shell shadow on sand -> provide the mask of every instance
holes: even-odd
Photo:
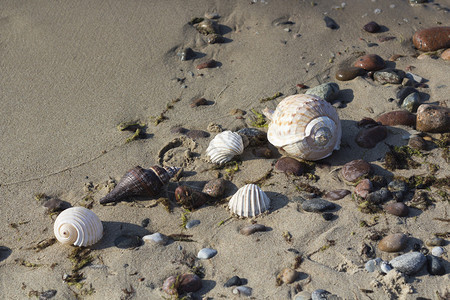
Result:
[[[139,246],[143,244],[142,237],[146,235],[151,234],[151,232],[141,226],[134,224],[122,222],[106,221],[102,221],[103,226],[104,230],[103,237],[98,243],[94,244],[91,248],[97,250],[115,247],[130,249],[134,247],[126,247],[126,243],[119,238],[122,237],[130,239],[130,242],[134,242],[136,246],[135,247]]]
[[[6,259],[11,255],[12,251],[11,249],[5,246],[0,246],[0,262]]]

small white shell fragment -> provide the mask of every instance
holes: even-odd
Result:
[[[161,245],[166,245],[169,239],[168,237],[158,232],[153,234],[144,236],[142,239],[145,241],[143,242],[152,242]]]
[[[437,246],[432,248],[431,254],[437,257],[439,257],[443,255],[445,251],[444,248]]]
[[[250,297],[252,293],[252,288],[251,288],[247,286],[239,286],[233,289],[233,294],[245,296]]]
[[[197,258],[202,259],[208,259],[213,257],[217,254],[217,250],[209,248],[202,248],[198,253]]]
[[[229,202],[228,206],[232,213],[236,214],[242,217],[253,217],[258,215],[269,209],[270,205],[270,199],[257,185],[253,184],[247,184],[239,189],[232,197]]]
[[[393,269],[392,267],[388,262],[382,261],[380,267],[381,271],[386,274]]]
[[[101,221],[93,211],[83,207],[72,207],[61,212],[54,222],[54,233],[58,241],[64,244],[72,244],[75,246],[84,246],[82,247],[93,245],[101,239],[103,235],[103,226]]]
[[[214,138],[210,143],[205,153],[210,157],[211,162],[218,164],[221,164],[229,161],[235,156],[243,153],[244,149],[244,146],[242,138],[239,134],[228,131],[224,131],[224,132],[217,134]]]

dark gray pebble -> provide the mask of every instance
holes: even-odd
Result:
[[[192,220],[191,220],[188,222],[187,223],[185,227],[188,229],[192,228],[200,224],[202,222],[199,220],[194,220],[196,219]]]
[[[391,199],[392,196],[388,189],[384,188],[382,188],[379,190],[371,193],[367,196],[366,200],[374,204],[380,204],[385,202]]]
[[[317,289],[311,293],[311,299],[314,300],[334,300],[341,299],[335,295],[334,295],[327,291],[322,289]]]
[[[116,247],[123,249],[130,249],[138,247],[142,245],[143,243],[142,239],[138,236],[125,234],[121,235],[115,239],[114,243]]]
[[[322,197],[328,200],[339,200],[343,198],[351,193],[349,190],[345,189],[337,189],[339,190],[329,191]]]
[[[445,273],[445,269],[444,265],[441,260],[441,259],[433,255],[429,255],[425,258],[427,258],[427,268],[428,272],[432,275],[444,275]]]
[[[328,102],[330,102],[336,97],[338,92],[339,92],[339,85],[333,82],[328,82],[330,83],[326,83],[316,86],[305,91],[305,94],[312,95],[314,95]]]
[[[57,293],[57,291],[55,290],[46,290],[48,291],[41,292],[39,295],[39,300],[44,300],[53,298]]]
[[[322,19],[325,21],[325,25],[329,28],[334,29],[332,30],[339,29],[339,25],[331,18],[327,16],[326,16]]]
[[[239,286],[243,284],[241,280],[242,279],[237,276],[234,276],[232,277],[228,280],[227,281],[224,285],[224,287]]]
[[[9,257],[9,256],[12,252],[13,251],[9,248],[4,246],[0,246],[0,261],[2,261],[8,257]]]
[[[319,198],[315,198],[313,199],[304,201],[302,204],[303,211],[304,210],[308,212],[322,212],[327,210],[331,210],[335,208],[335,204],[326,200]]]
[[[424,265],[427,259],[426,258],[422,253],[418,252],[410,252],[396,257],[389,262],[393,267],[399,271],[408,275],[413,275],[417,273]]]
[[[403,101],[400,107],[410,112],[416,112],[418,107],[420,104],[420,97],[419,93],[416,92],[409,94]]]
[[[399,201],[401,201],[408,191],[408,186],[406,183],[406,182],[399,180],[394,180],[389,183],[387,189],[391,192],[394,199],[394,200]]]
[[[202,130],[189,130],[186,134],[186,136],[195,140],[195,139],[206,138],[210,136],[211,135],[207,132]]]
[[[141,221],[141,226],[145,228],[146,227],[149,225],[150,221],[150,219],[148,218],[146,218]]]
[[[416,92],[418,91],[414,88],[409,86],[405,87],[402,87],[398,90],[396,96],[399,101],[400,105],[406,97],[412,93]]]
[[[380,29],[380,25],[373,21],[371,22],[370,22],[363,26],[363,29],[368,32],[373,33],[375,33],[379,31]]]
[[[193,107],[203,106],[208,105],[208,101],[205,98],[201,97],[202,98],[197,98],[191,101],[191,102],[190,106]]]

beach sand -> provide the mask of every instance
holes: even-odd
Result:
[[[388,66],[403,70],[414,65],[412,72],[426,79],[428,88],[420,88],[427,102],[448,106],[450,64],[442,59],[417,59],[410,39],[416,30],[440,25],[449,26],[450,1],[441,1],[415,6],[403,1],[340,1],[79,1],[62,3],[43,1],[2,1],[0,16],[0,130],[1,141],[0,154],[0,244],[3,248],[0,264],[0,294],[3,299],[28,299],[56,289],[55,299],[159,299],[169,296],[160,289],[166,277],[192,271],[195,266],[204,274],[202,288],[193,295],[199,299],[234,299],[233,288],[222,286],[233,275],[245,278],[254,299],[291,299],[301,289],[308,292],[324,289],[344,299],[435,299],[449,293],[449,265],[445,258],[446,275],[432,276],[424,269],[414,276],[390,276],[367,272],[363,265],[369,258],[361,254],[364,243],[370,245],[378,257],[388,261],[399,254],[382,252],[369,237],[374,232],[407,234],[409,238],[404,254],[439,232],[448,235],[448,204],[433,187],[430,192],[435,201],[428,210],[411,209],[409,217],[401,218],[384,213],[370,214],[361,213],[350,195],[336,202],[335,220],[325,221],[320,214],[302,211],[296,197],[303,195],[293,183],[303,181],[322,190],[354,189],[337,178],[338,169],[351,160],[363,159],[370,163],[375,174],[392,181],[393,176],[429,175],[429,163],[441,166],[434,176],[441,179],[450,175],[450,169],[437,148],[432,149],[419,169],[388,171],[382,162],[389,145],[404,146],[414,129],[404,126],[388,127],[388,138],[371,149],[360,148],[355,142],[358,120],[398,109],[397,104],[387,99],[394,98],[398,85],[381,85],[365,76],[341,83],[334,78],[339,66],[354,61],[361,52],[377,54],[387,61],[394,54],[404,55]],[[273,201],[270,213],[255,219],[271,229],[248,236],[239,234],[239,228],[250,223],[248,219],[231,218],[224,204],[208,205],[187,214],[188,218],[201,220],[200,225],[188,230],[181,227],[184,209],[176,205],[171,213],[154,199],[168,196],[172,201],[175,187],[185,184],[200,189],[205,182],[218,175],[206,159],[205,150],[213,136],[186,141],[166,158],[166,164],[184,164],[183,175],[178,182],[170,182],[159,196],[103,207],[97,201],[108,193],[105,185],[112,179],[117,182],[126,171],[138,165],[147,168],[160,162],[159,151],[179,136],[170,129],[178,124],[190,130],[206,130],[211,122],[231,131],[251,125],[254,110],[260,113],[266,106],[272,109],[287,95],[305,92],[297,84],[312,86],[336,81],[341,89],[334,104],[342,121],[343,131],[341,149],[315,165],[316,181],[273,172],[261,187]],[[69,256],[75,248],[57,243],[39,251],[33,249],[39,242],[52,238],[55,215],[49,216],[35,195],[44,194],[79,207],[93,199],[93,210],[104,223],[105,237],[91,248],[92,262],[81,269],[83,285],[70,285],[62,279],[74,269]],[[224,196],[231,196],[248,181],[255,181],[271,170],[279,154],[274,146],[269,146],[276,153],[273,159],[257,158],[247,148]],[[134,249],[119,249],[113,242],[120,234],[128,233],[141,236],[156,232],[164,234],[189,234],[194,242],[172,241],[166,246],[146,244]],[[210,44],[188,21],[214,12],[221,16],[216,20],[225,39],[224,43]],[[147,123],[146,138],[124,143],[132,133],[116,129],[119,123],[134,120]],[[297,270],[300,274],[294,283],[276,286],[276,276],[284,267],[291,267],[300,254],[303,259]],[[194,260],[200,248],[215,248],[219,254],[208,260]],[[386,32],[371,34],[361,28],[371,20],[383,25]],[[182,62],[177,53],[187,46],[196,52],[196,58]],[[198,70],[195,66],[210,59],[217,60],[218,67]],[[335,31],[326,27],[323,18],[326,13],[341,27]],[[203,97],[212,105],[191,107],[191,100]],[[259,100],[278,93],[284,96],[263,103]],[[230,113],[235,108],[247,113],[240,119]],[[146,229],[140,226],[145,217],[151,219]],[[393,40],[379,42],[379,37],[394,36]],[[155,119],[162,114],[166,118],[156,126]],[[194,154],[188,160],[183,155],[188,149]],[[363,220],[371,227],[361,227]],[[450,250],[447,240],[444,249]]]

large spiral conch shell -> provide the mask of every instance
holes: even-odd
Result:
[[[266,108],[263,112],[267,117],[271,121],[268,128],[268,141],[276,147],[280,147],[290,155],[308,160],[318,160],[329,156],[335,150],[339,150],[341,137],[342,133],[340,120],[335,108],[330,104],[316,96],[301,94],[291,96],[287,97],[279,103],[275,111],[272,111]]]
[[[138,166],[128,171],[121,179],[115,188],[107,195],[99,200],[100,204],[104,204],[112,202],[117,202],[122,201],[134,196],[156,196],[161,190],[164,185],[168,183],[171,178],[181,169],[177,167],[162,167],[154,165],[149,169],[143,169],[142,167]]]
[[[84,247],[92,245],[99,241],[102,237],[103,233],[103,227],[102,223],[95,213],[88,209],[83,207],[72,207],[61,212],[54,222],[54,233],[58,241],[64,244],[70,244],[76,246],[80,246]]]
[[[269,209],[270,205],[270,199],[257,185],[253,184],[247,184],[239,189],[232,197],[229,202],[228,206],[232,213],[236,214],[242,217],[253,217],[258,215]]]
[[[244,149],[244,144],[242,138],[239,134],[229,131],[224,131],[224,132],[217,134],[214,138],[210,143],[205,153],[210,157],[211,162],[219,164],[227,162],[231,160],[235,156],[243,153]]]

